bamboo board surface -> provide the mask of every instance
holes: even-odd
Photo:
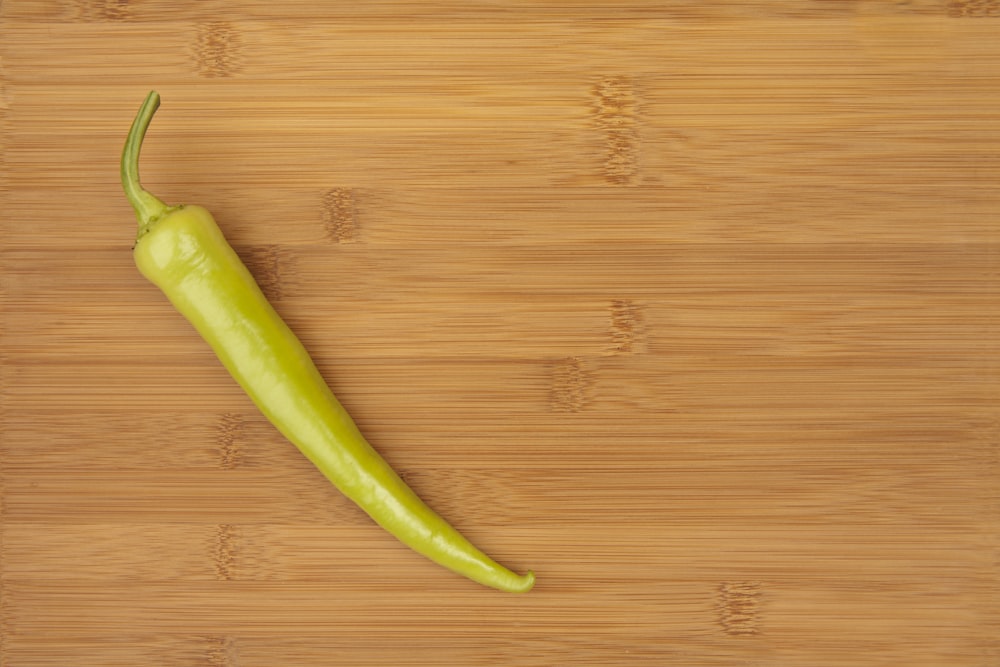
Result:
[[[0,666],[387,665],[996,666],[1000,664],[1000,307],[1000,5],[994,0],[678,2],[344,2],[7,0],[0,5],[0,145],[2,149],[2,430],[0,434]],[[500,562],[538,573],[537,588],[525,596],[503,595],[450,574],[402,547],[335,491],[254,409],[192,330],[131,263],[134,219],[117,183],[119,150],[136,108],[151,87],[164,97],[143,151],[143,183],[165,200],[207,206],[371,441],[426,500]]]

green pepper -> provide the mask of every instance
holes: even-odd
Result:
[[[163,291],[175,308],[188,319],[259,409],[338,489],[399,540],[435,562],[484,585],[510,592],[527,592],[534,585],[534,573],[518,575],[489,558],[421,500],[367,441],[330,389],[299,339],[277,314],[206,208],[190,205],[168,206],[139,185],[138,154],[150,122],[159,105],[159,94],[149,92],[133,123],[122,152],[121,171],[122,186],[139,219],[134,258],[140,272]]]

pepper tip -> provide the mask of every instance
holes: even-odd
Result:
[[[510,588],[510,592],[519,593],[526,593],[532,589],[535,583],[535,575],[533,571],[529,570],[523,576],[519,577],[517,585]]]

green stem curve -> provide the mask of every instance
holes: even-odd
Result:
[[[142,143],[151,120],[160,104],[160,95],[155,91],[150,91],[133,121],[122,152],[120,172],[123,189],[137,216],[139,225],[137,238],[146,233],[154,222],[171,209],[162,201],[144,189],[140,185],[138,162]]]

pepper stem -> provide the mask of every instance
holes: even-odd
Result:
[[[142,236],[157,219],[171,209],[164,202],[142,188],[139,177],[138,160],[143,140],[150,122],[160,103],[160,95],[155,91],[151,91],[140,108],[132,124],[123,149],[120,168],[122,185],[126,195],[135,210],[139,223],[138,236]]]

